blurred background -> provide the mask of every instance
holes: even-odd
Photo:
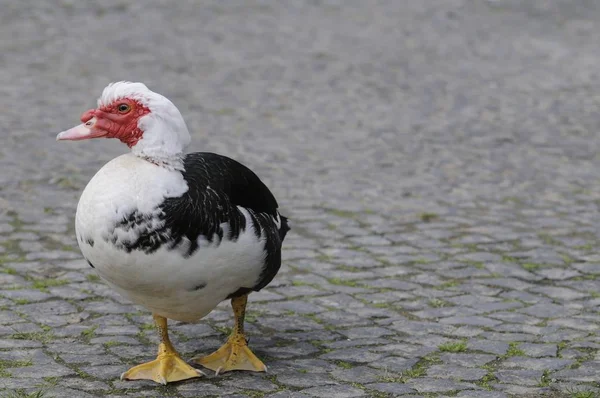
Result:
[[[411,212],[425,201],[438,210],[437,197],[453,201],[530,195],[535,200],[582,188],[596,190],[598,55],[600,7],[594,0],[524,2],[519,0],[369,1],[180,1],[176,2],[107,0],[93,4],[69,0],[43,1],[34,6],[15,1],[2,0],[0,34],[0,84],[2,140],[2,181],[5,196],[19,195],[9,186],[44,184],[45,200],[54,193],[53,184],[73,182],[79,189],[104,162],[125,150],[118,142],[54,143],[54,134],[78,122],[79,114],[92,106],[106,84],[118,80],[140,81],[171,99],[180,108],[194,137],[191,150],[215,151],[238,158],[258,170],[280,196],[284,207],[327,205],[353,210],[375,206],[394,212]]]
[[[0,211],[0,279],[4,287],[0,304],[21,329],[54,333],[53,339],[30,343],[64,359],[51,373],[12,372],[4,387],[32,385],[25,377],[62,376],[58,396],[131,388],[114,380],[127,363],[155,352],[151,344],[138,349],[126,331],[146,333],[147,314],[124,317],[133,308],[92,278],[75,245],[72,217],[82,188],[102,165],[128,149],[117,141],[55,142],[55,134],[78,123],[81,112],[91,108],[107,83],[120,80],[140,81],[172,100],[180,109],[194,138],[189,151],[211,151],[232,157],[251,167],[271,188],[294,228],[286,241],[285,264],[274,284],[254,300],[261,301],[251,330],[258,355],[267,356],[278,381],[235,375],[265,393],[312,388],[305,396],[369,396],[397,396],[415,392],[466,397],[539,396],[557,383],[554,391],[598,391],[597,379],[598,273],[600,174],[600,78],[600,2],[596,0],[425,0],[190,1],[60,0],[32,2],[0,0]],[[208,326],[178,327],[179,346],[186,355],[218,346],[223,336],[217,334],[231,319],[226,306],[209,317]],[[95,382],[93,387],[75,374],[77,360],[64,354],[68,347],[89,348],[101,348],[98,361],[82,368]],[[124,327],[123,345],[111,348],[92,337],[116,331],[91,328],[101,323]],[[241,391],[231,378],[211,390],[216,395]],[[196,383],[172,387],[173,396],[195,396]],[[376,347],[354,348],[351,338]],[[70,312],[91,318],[67,319]],[[10,347],[23,347],[14,335]],[[8,339],[14,329],[0,330]]]

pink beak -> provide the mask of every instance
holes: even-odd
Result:
[[[57,135],[56,139],[57,141],[64,140],[82,140],[101,137],[106,135],[107,131],[96,129],[94,127],[98,118],[94,117],[84,123],[76,126],[68,130],[62,132]]]

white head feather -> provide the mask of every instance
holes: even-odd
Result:
[[[143,83],[135,82],[120,81],[107,85],[98,101],[98,107],[109,105],[120,99],[127,98],[137,101],[148,108],[150,112],[138,120],[138,126],[143,132],[142,138],[131,148],[133,154],[152,161],[169,167],[182,168],[182,158],[185,148],[189,145],[191,138],[186,124],[181,114],[175,105],[165,97],[148,89]]]

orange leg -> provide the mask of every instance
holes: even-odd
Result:
[[[183,361],[171,343],[168,334],[167,323],[167,319],[161,316],[153,315],[161,340],[158,351],[157,359],[134,367],[125,372],[121,376],[121,380],[137,380],[141,379],[152,380],[158,383],[165,385],[169,382],[174,382],[196,377],[200,377],[203,373]]]
[[[194,358],[193,361],[203,366],[216,372],[217,375],[223,373],[233,370],[245,370],[259,372],[265,372],[267,368],[253,353],[248,347],[246,337],[244,331],[244,324],[245,312],[247,301],[247,295],[233,298],[231,302],[235,318],[235,324],[231,335],[223,346],[213,353],[207,356],[199,358]]]

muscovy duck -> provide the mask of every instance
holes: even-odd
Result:
[[[222,301],[230,298],[235,318],[232,334],[221,348],[206,357],[197,357],[192,360],[218,373],[234,370],[266,371],[266,367],[248,348],[244,330],[244,318],[248,293],[260,290],[270,283],[280,268],[282,243],[289,228],[287,219],[279,214],[277,201],[257,175],[245,166],[227,157],[211,153],[183,153],[190,141],[190,134],[181,113],[171,101],[140,83],[117,82],[107,85],[98,101],[98,107],[84,112],[81,117],[82,124],[58,134],[57,140],[82,140],[102,137],[118,139],[129,146],[132,152],[113,159],[101,168],[84,189],[78,204],[75,223],[78,244],[85,259],[108,284],[133,302],[151,310],[160,336],[158,355],[156,360],[133,367],[121,375],[123,380],[150,379],[162,384],[201,376],[201,372],[183,361],[169,340],[166,318],[193,323],[208,314]]]

